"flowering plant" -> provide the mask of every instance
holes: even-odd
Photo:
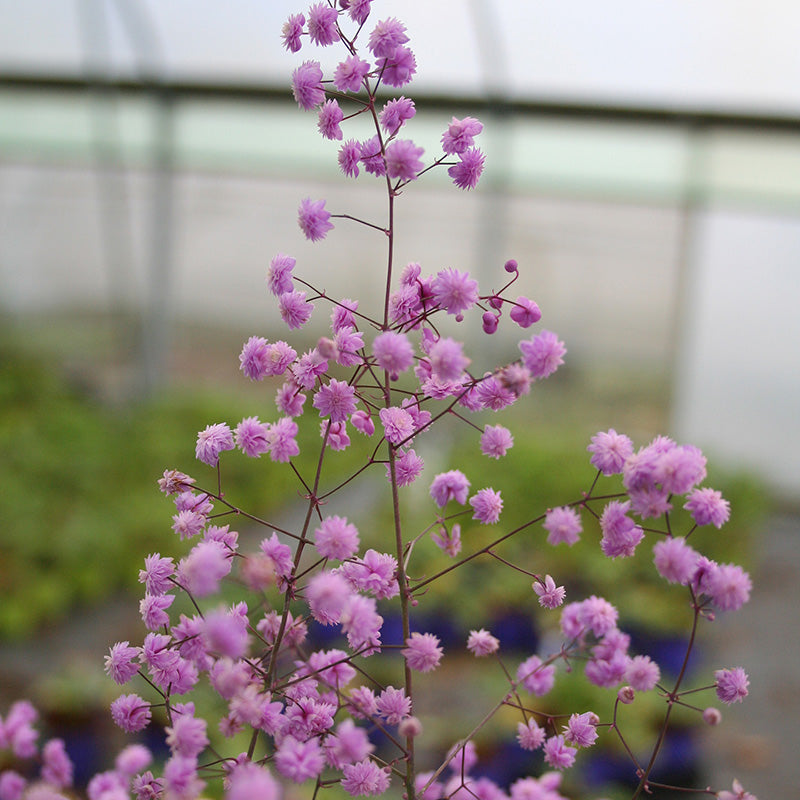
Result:
[[[181,560],[149,554],[138,577],[146,590],[139,609],[147,631],[140,646],[119,640],[108,651],[105,670],[118,685],[140,682],[111,703],[112,720],[125,732],[138,733],[160,719],[168,754],[162,768],[153,767],[151,750],[138,742],[123,749],[112,768],[93,777],[87,788],[89,800],[195,798],[216,781],[230,800],[273,800],[281,795],[281,782],[313,784],[314,792],[336,785],[352,796],[384,794],[394,783],[409,799],[560,800],[563,774],[601,739],[613,739],[630,760],[631,798],[665,785],[653,778],[676,707],[683,707],[711,726],[721,721],[717,708],[693,701],[712,689],[721,703],[740,702],[748,693],[748,678],[742,667],[718,667],[707,681],[689,685],[688,662],[702,628],[719,612],[735,611],[749,599],[750,578],[738,565],[717,563],[701,553],[703,528],[723,526],[730,506],[718,491],[703,486],[707,461],[698,449],[661,436],[640,449],[614,429],[594,435],[588,447],[595,476],[587,491],[570,503],[544,510],[509,530],[501,526],[505,497],[489,484],[474,491],[471,479],[457,467],[426,475],[423,451],[431,429],[452,421],[462,426],[493,468],[515,444],[506,426],[474,422],[481,411],[497,412],[518,402],[562,365],[566,349],[555,333],[543,329],[519,342],[519,356],[479,372],[451,330],[474,321],[488,337],[502,324],[530,330],[542,317],[535,301],[509,293],[518,276],[518,263],[508,259],[502,288],[483,293],[469,273],[448,267],[428,276],[417,263],[396,270],[394,207],[404,190],[431,170],[444,167],[457,188],[472,190],[481,178],[485,156],[475,143],[484,126],[474,117],[452,118],[441,137],[441,153],[425,162],[423,149],[401,134],[415,115],[415,104],[405,96],[379,101],[379,89],[405,87],[417,70],[405,25],[390,16],[368,27],[372,0],[317,2],[305,14],[293,14],[283,27],[283,44],[293,53],[310,44],[342,47],[346,54],[328,79],[317,60],[304,60],[292,74],[293,95],[302,110],[316,111],[320,134],[341,142],[337,160],[346,177],[374,176],[385,189],[386,214],[380,223],[329,211],[324,200],[307,198],[299,202],[298,225],[308,241],[324,241],[338,219],[365,225],[387,241],[382,306],[373,312],[351,298],[336,298],[294,273],[295,258],[280,253],[271,260],[266,283],[289,330],[303,329],[320,303],[330,306],[331,333],[301,355],[288,342],[249,337],[239,356],[241,370],[250,381],[278,378],[275,422],[247,416],[235,426],[213,422],[197,435],[196,458],[204,465],[198,478],[172,468],[158,482],[174,503],[173,531],[192,545]],[[542,615],[551,615],[555,645],[511,664],[494,632],[477,624],[462,645],[472,658],[496,661],[504,688],[431,766],[415,687],[420,676],[441,668],[445,654],[440,637],[418,625],[431,586],[483,555],[527,576]],[[667,681],[651,655],[633,652],[616,606],[603,596],[567,597],[571,576],[542,575],[533,550],[527,563],[502,558],[502,544],[521,535],[567,549],[578,541],[589,518],[600,523],[599,559],[652,558],[653,568],[688,610],[689,636],[678,675]],[[0,800],[62,797],[72,784],[72,767],[64,741],[51,738],[39,751],[33,705],[19,700],[0,722],[0,745],[22,760],[40,756],[38,781],[12,768],[0,773]],[[233,449],[292,471],[301,499],[302,517],[296,526],[258,517],[229,501],[223,466]],[[518,746],[531,754],[531,774],[504,788],[480,773],[475,737],[500,714],[511,713]],[[326,508],[363,481],[370,493],[385,488],[392,524],[376,535],[377,548],[364,548],[356,522]],[[579,667],[588,682],[611,693],[603,708],[554,709],[546,699],[555,685]],[[663,699],[659,728],[650,743],[630,739],[627,716],[643,693]],[[423,530],[408,529],[406,491],[425,483],[429,523]],[[299,467],[299,425],[319,426],[319,447],[310,472]],[[365,457],[357,469],[344,473],[335,453],[352,447],[351,433],[365,442]],[[345,139],[341,126],[354,117],[367,117],[375,133],[365,140]],[[500,526],[487,545],[473,546],[461,529]],[[734,780],[732,792],[676,787],[729,800],[751,796]],[[313,625],[334,631],[336,647],[315,647]],[[232,524],[268,531],[252,549]],[[673,508],[680,503],[692,521],[686,530],[675,529]],[[386,617],[393,607],[400,621],[398,633],[387,633]]]

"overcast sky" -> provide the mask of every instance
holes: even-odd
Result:
[[[800,114],[800,2],[796,0],[460,0],[374,0],[373,20],[395,15],[406,22],[420,70],[415,90],[481,91],[488,83],[504,85],[514,95],[603,102],[628,102]],[[90,53],[96,57],[107,40],[113,66],[125,72],[133,64],[132,53],[147,53],[146,37],[131,35],[132,25],[122,23],[126,16],[155,32],[164,54],[164,71],[176,77],[281,83],[301,58],[317,57],[310,46],[295,56],[280,52],[279,29],[289,13],[309,6],[286,0],[0,0],[0,69],[79,72]],[[81,21],[87,14],[99,23],[91,34]],[[103,39],[103,9],[111,38]]]

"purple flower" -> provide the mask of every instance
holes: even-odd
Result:
[[[311,41],[321,46],[326,46],[332,44],[340,38],[336,26],[338,15],[337,10],[324,3],[318,3],[309,9],[308,26],[308,31]]]
[[[390,778],[388,771],[369,759],[365,759],[353,764],[347,764],[342,768],[343,776],[340,787],[352,796],[381,795],[389,788]]]
[[[409,340],[404,334],[393,331],[384,331],[375,338],[372,349],[379,367],[388,372],[391,378],[395,379],[412,365],[414,356],[414,350]]]
[[[535,592],[539,598],[539,602],[542,607],[550,609],[556,608],[562,605],[565,597],[566,591],[563,586],[556,586],[554,579],[550,575],[546,575],[544,581],[535,581],[532,585]]]
[[[389,686],[383,690],[376,700],[377,711],[379,715],[385,719],[388,724],[395,725],[403,718],[407,716],[411,713],[412,703],[411,699],[406,696],[402,688],[396,688]]]
[[[342,7],[348,6],[348,14],[352,20],[362,26],[370,14],[370,7],[372,0],[347,0],[347,3],[341,3]]]
[[[246,455],[254,458],[259,456],[268,450],[267,437],[268,426],[259,421],[258,417],[249,417],[243,419],[237,426],[234,433],[234,437],[237,447]]]
[[[409,83],[416,72],[416,60],[411,49],[399,45],[391,56],[378,59],[376,63],[381,75],[382,82],[397,89]]]
[[[359,173],[358,161],[361,160],[362,146],[358,141],[350,139],[340,147],[338,155],[338,161],[341,171],[348,177],[357,177]]]
[[[541,312],[537,304],[533,301],[525,297],[521,296],[517,298],[516,303],[512,308],[510,314],[511,319],[522,328],[527,328],[539,321],[541,318]]]
[[[686,543],[684,537],[669,537],[656,543],[654,547],[654,563],[659,574],[669,582],[687,585],[692,579],[695,573],[697,561],[699,554]]]
[[[343,611],[341,621],[343,631],[347,636],[349,646],[355,651],[359,651],[362,656],[366,657],[378,651],[381,643],[380,635],[383,619],[377,612],[376,599],[362,595],[354,594],[349,599]]]
[[[10,769],[5,769],[0,774],[0,797],[3,800],[21,800],[28,784],[25,778],[18,773]]]
[[[370,67],[369,63],[361,59],[356,55],[351,55],[342,62],[339,63],[335,70],[333,80],[334,85],[340,92],[358,92],[362,85],[363,80],[370,71]]]
[[[268,273],[267,279],[269,291],[274,295],[278,296],[293,289],[291,277],[291,273],[297,261],[292,257],[278,252],[271,261]]]
[[[315,61],[306,61],[293,71],[292,78],[293,95],[299,106],[305,110],[310,110],[322,103],[326,96],[321,84],[323,75],[319,62]]]
[[[324,571],[317,574],[309,581],[306,591],[306,597],[312,615],[316,621],[325,626],[340,623],[342,612],[352,593],[352,588],[346,579],[335,572]]]
[[[590,629],[595,636],[599,638],[614,630],[617,624],[618,614],[617,610],[613,605],[603,598],[593,595],[580,603],[578,616],[581,623],[584,627]]]
[[[600,524],[603,535],[601,542],[601,548],[604,554],[610,558],[625,557],[630,557],[634,555],[636,547],[641,541],[644,535],[643,530],[626,514],[630,507],[630,502],[611,501],[605,508],[600,518]]]
[[[432,375],[436,379],[447,382],[460,380],[464,371],[471,361],[463,353],[463,344],[449,337],[442,337],[435,342],[430,349],[429,353]]]
[[[165,763],[164,772],[164,796],[184,800],[192,800],[198,796],[205,785],[204,781],[198,778],[197,772],[198,766],[196,758],[192,758],[175,755]]]
[[[41,777],[54,788],[63,789],[72,785],[73,779],[73,764],[66,751],[64,741],[58,738],[48,740],[42,749],[42,762]]]
[[[519,665],[516,674],[516,680],[528,691],[537,696],[543,696],[550,692],[554,684],[555,676],[555,665],[544,665],[539,656],[533,655]]]
[[[477,657],[483,657],[491,654],[497,651],[499,647],[499,640],[488,631],[484,629],[478,630],[471,630],[468,637],[467,644],[467,649]]]
[[[345,517],[331,516],[324,519],[314,534],[314,540],[317,551],[325,558],[343,561],[354,556],[358,550],[359,544],[359,535],[356,526],[348,522]]]
[[[513,437],[508,429],[499,425],[492,426],[486,425],[480,440],[480,449],[483,454],[494,459],[498,459],[506,454],[507,450],[513,446]]]
[[[206,613],[203,624],[202,636],[205,644],[209,651],[223,656],[227,656],[235,660],[240,658],[246,654],[248,645],[247,620],[239,616],[236,612],[223,609],[217,609]]]
[[[389,136],[394,135],[404,123],[414,117],[415,113],[415,106],[413,101],[405,97],[401,97],[387,101],[379,116],[380,125]]]
[[[109,648],[109,653],[105,658],[104,670],[118,684],[123,684],[128,682],[139,670],[139,665],[133,662],[138,657],[139,649],[136,647],[130,647],[128,640],[116,643]]]
[[[444,508],[451,499],[455,500],[463,506],[467,500],[467,495],[470,483],[461,471],[457,470],[452,470],[447,472],[441,473],[435,476],[430,488],[430,492],[431,496],[440,508]]]
[[[340,451],[345,449],[350,446],[351,441],[347,432],[345,422],[330,422],[323,420],[320,426],[320,433],[321,437],[325,436],[327,431],[327,443],[330,448],[335,451]]]
[[[683,507],[689,511],[696,525],[703,525],[712,524],[719,529],[729,519],[730,511],[730,504],[722,496],[720,492],[710,488],[700,488],[692,491]]]
[[[408,665],[413,670],[425,673],[437,668],[443,654],[439,638],[430,633],[423,633],[414,632],[406,641],[406,647],[401,651]]]
[[[216,593],[219,589],[219,582],[230,573],[232,566],[229,550],[221,543],[217,541],[204,541],[197,544],[188,555],[180,564],[180,574],[183,582],[191,594],[197,597],[205,597]]]
[[[122,695],[111,704],[111,712],[114,722],[125,731],[130,733],[142,730],[149,724],[151,717],[150,705],[136,694]]]
[[[710,596],[713,604],[721,610],[737,610],[749,600],[750,592],[752,585],[748,574],[739,566],[732,564],[719,565],[708,575],[703,583],[703,591]]]
[[[178,514],[173,516],[173,529],[179,536],[181,540],[194,537],[202,531],[206,521],[206,517],[199,513],[189,510],[182,510]]]
[[[472,307],[478,300],[478,282],[470,277],[468,273],[459,271],[453,268],[447,268],[437,273],[432,285],[433,299],[436,304],[446,310],[448,314],[458,315]]]
[[[624,679],[635,691],[650,691],[655,687],[660,678],[660,670],[658,666],[649,656],[643,655],[638,655],[628,659],[624,675]]]
[[[544,741],[546,734],[545,730],[538,725],[534,718],[530,718],[526,723],[519,722],[517,726],[517,740],[521,748],[529,751],[533,751],[540,747]]]
[[[159,490],[168,495],[172,495],[181,493],[188,489],[190,485],[195,483],[194,479],[177,470],[165,470],[162,477],[158,480]]]
[[[169,625],[169,616],[166,610],[171,606],[175,599],[175,595],[151,595],[147,594],[140,602],[139,611],[144,623],[148,630],[152,631],[156,631],[163,626]]]
[[[684,445],[675,447],[664,453],[658,458],[655,466],[654,477],[655,481],[660,484],[663,490],[671,494],[685,494],[706,477],[706,459],[698,448],[690,445]]]
[[[370,34],[368,42],[368,47],[375,58],[392,56],[397,47],[409,42],[405,26],[395,18],[388,18],[378,22]]]
[[[375,136],[361,143],[361,153],[360,160],[363,164],[367,172],[378,177],[386,175],[386,167],[379,138]]]
[[[291,52],[298,52],[301,48],[301,43],[300,39],[305,21],[305,17],[301,14],[291,14],[282,27],[282,36],[285,48]]]
[[[329,383],[322,386],[313,398],[313,406],[319,410],[320,417],[329,417],[332,422],[344,422],[356,409],[355,389],[344,381],[332,379]]]
[[[196,458],[210,466],[217,466],[219,455],[222,451],[234,449],[233,435],[228,425],[225,422],[207,426],[203,431],[198,433],[196,448]]]
[[[296,384],[291,380],[283,384],[276,394],[275,402],[278,410],[289,417],[295,417],[300,416],[303,412],[303,406],[306,399],[306,395],[302,394]]]
[[[543,745],[544,759],[547,764],[556,769],[562,769],[571,767],[574,763],[577,749],[566,745],[563,735],[556,735],[548,738]]]
[[[481,150],[477,148],[473,148],[466,151],[459,156],[459,160],[455,165],[448,167],[448,175],[453,179],[453,183],[458,187],[467,190],[475,188],[479,180],[484,168],[485,156]]]
[[[294,369],[294,379],[298,386],[306,390],[310,390],[314,387],[317,378],[324,374],[328,367],[328,361],[315,349],[307,352],[299,359]]]
[[[227,800],[253,800],[257,798],[261,800],[280,800],[281,794],[280,788],[277,782],[266,767],[262,767],[251,762],[247,762],[233,768],[229,774],[227,790],[225,796]]]
[[[529,369],[534,378],[539,379],[549,377],[563,362],[563,357],[566,352],[564,344],[554,333],[544,330],[529,340],[520,342],[519,347],[522,353],[524,365]]]
[[[468,500],[474,511],[472,519],[477,520],[483,524],[493,524],[497,523],[503,507],[503,503],[500,492],[495,491],[491,488],[485,488],[480,490]]]
[[[166,742],[173,754],[195,759],[210,742],[206,734],[207,723],[204,719],[195,717],[190,712],[189,713],[175,714],[172,726],[164,728],[167,735]]]
[[[622,467],[625,462],[633,453],[633,442],[624,434],[618,433],[611,427],[606,433],[596,433],[592,438],[592,442],[586,449],[593,454],[589,461],[592,465],[598,469],[605,475],[619,475],[622,471]]]
[[[398,487],[403,487],[412,484],[421,473],[424,467],[424,461],[412,448],[405,452],[399,453],[395,462],[395,471]],[[390,470],[387,464],[387,477],[390,478]]]
[[[353,587],[360,591],[369,593],[380,599],[387,599],[395,596],[400,592],[396,576],[397,560],[389,554],[378,552],[370,548],[364,555],[363,559],[348,561],[342,564],[340,571],[350,582]]]
[[[460,120],[453,117],[447,129],[441,138],[443,151],[448,154],[461,154],[474,145],[474,137],[481,133],[483,126],[478,120],[472,117],[466,117]]]
[[[744,790],[742,784],[735,778],[732,783],[732,791],[728,791],[726,790],[719,792],[717,796],[718,800],[757,800],[757,798],[752,794]]]
[[[294,420],[289,417],[284,417],[271,425],[268,431],[268,450],[271,460],[280,463],[286,463],[293,457],[298,455],[300,451],[296,439],[298,427]]]
[[[424,151],[422,147],[417,147],[412,140],[395,140],[387,146],[385,152],[385,159],[387,175],[391,178],[395,178],[405,181],[415,180],[418,172],[422,170],[424,165],[420,157]]]
[[[174,573],[174,563],[172,557],[161,557],[159,553],[154,553],[145,558],[145,569],[139,571],[138,579],[140,583],[145,583],[146,593],[154,595],[163,594],[174,586],[170,580],[169,580]]]
[[[340,125],[344,115],[335,99],[331,99],[326,102],[320,107],[318,121],[318,129],[323,137],[330,140],[341,140],[343,136]]]
[[[380,409],[379,416],[384,428],[384,435],[387,441],[392,444],[397,445],[407,440],[414,432],[415,428],[413,419],[410,413],[404,409],[395,407]]]
[[[749,679],[745,671],[739,667],[731,669],[716,670],[714,674],[715,680],[716,694],[720,701],[727,704],[731,704],[735,702],[741,702],[748,694]]]
[[[290,329],[297,329],[303,326],[310,318],[314,308],[313,304],[306,301],[306,293],[301,291],[292,291],[280,295],[279,300],[279,312],[283,320]]]
[[[598,735],[596,729],[598,718],[592,711],[580,714],[574,712],[570,717],[567,725],[563,727],[565,741],[577,747],[583,748],[588,747],[594,744]]]
[[[306,238],[311,241],[318,241],[325,238],[327,232],[333,229],[333,224],[329,222],[331,214],[325,210],[325,200],[312,201],[310,198],[306,198],[302,201],[298,211],[298,219],[299,225]]]
[[[549,544],[556,545],[563,542],[571,546],[579,540],[582,527],[580,516],[576,510],[570,507],[558,507],[547,511],[543,526],[548,532],[547,540]]]
[[[372,436],[375,431],[374,421],[368,412],[360,408],[351,415],[351,421],[356,430],[366,436]]]

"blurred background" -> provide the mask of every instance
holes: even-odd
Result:
[[[731,725],[702,744],[708,756],[698,768],[716,784],[734,771],[763,800],[800,785],[790,726],[798,710],[797,591],[800,470],[800,104],[800,7],[789,0],[675,0],[669,3],[501,0],[406,0],[400,5],[374,0],[372,20],[397,15],[407,25],[419,76],[406,90],[419,110],[407,133],[432,156],[451,116],[478,116],[488,165],[477,191],[463,194],[436,172],[407,189],[398,206],[398,262],[418,261],[427,273],[449,266],[471,270],[485,287],[502,285],[506,258],[520,262],[519,293],[533,297],[568,348],[568,367],[532,399],[530,457],[516,468],[565,498],[573,468],[592,432],[614,426],[643,444],[660,431],[701,446],[710,458],[709,484],[727,491],[745,548],[739,553],[754,575],[753,601],[740,615],[717,626],[715,664],[746,664],[752,678],[751,703],[727,712]],[[295,222],[299,199],[325,197],[328,209],[369,216],[383,189],[368,176],[354,182],[338,175],[336,144],[319,138],[314,114],[298,111],[288,89],[291,70],[304,58],[336,59],[334,52],[286,54],[279,46],[280,25],[297,8],[287,0],[172,0],[28,0],[23,4],[0,0],[0,412],[3,530],[0,534],[0,684],[8,694],[31,687],[59,713],[85,705],[86,692],[102,692],[85,677],[107,647],[109,630],[131,624],[129,592],[139,591],[134,578],[143,553],[163,549],[171,512],[153,486],[167,466],[192,471],[194,436],[204,425],[269,408],[273,392],[243,384],[236,356],[248,335],[286,336],[264,284],[269,259],[279,250],[297,257],[297,271],[335,296],[380,297],[383,242],[368,231],[339,223],[323,245],[304,242]],[[502,331],[474,361],[493,364],[515,348],[513,332]],[[233,468],[244,499],[268,505],[259,478]],[[82,679],[60,682],[47,677],[54,655]],[[322,314],[306,335],[312,343],[328,321]],[[354,125],[345,137],[367,135]]]

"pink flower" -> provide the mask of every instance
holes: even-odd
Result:
[[[392,379],[396,379],[400,374],[408,369],[413,364],[414,351],[410,342],[404,334],[386,330],[375,338],[372,349],[379,367],[389,373]]]
[[[268,442],[268,451],[272,461],[284,463],[289,461],[293,457],[299,454],[299,447],[296,441],[299,426],[289,417],[285,417],[270,426],[267,436]]]
[[[616,627],[618,616],[618,610],[604,598],[593,595],[580,603],[579,619],[583,626],[591,630],[595,636],[599,638],[604,636]]]
[[[63,789],[71,786],[73,781],[73,764],[66,751],[64,741],[59,738],[54,738],[47,741],[42,750],[42,762],[41,777],[54,788]]]
[[[341,451],[350,446],[351,442],[347,431],[345,422],[329,422],[322,420],[320,427],[320,433],[321,437],[325,437],[327,431],[327,445],[334,451]]]
[[[359,142],[351,139],[346,142],[340,147],[338,155],[338,161],[341,171],[348,177],[356,177],[360,174],[358,164],[361,159],[362,148]]]
[[[385,719],[388,724],[395,725],[403,718],[410,714],[412,705],[411,699],[406,696],[402,688],[395,688],[389,685],[377,698],[376,702],[378,714]]]
[[[354,556],[359,546],[359,535],[356,526],[347,522],[346,518],[338,516],[332,516],[324,519],[314,534],[315,545],[318,552],[325,558],[344,561]]]
[[[563,359],[566,349],[563,342],[559,340],[555,334],[546,330],[544,330],[529,340],[520,342],[519,347],[523,356],[523,363],[530,371],[534,378],[539,379],[548,377],[556,371],[558,367],[563,363]]]
[[[312,738],[304,742],[298,741],[293,736],[286,736],[281,743],[276,752],[274,758],[275,767],[280,774],[295,782],[300,783],[311,778],[316,778],[322,771],[324,767],[324,755],[316,738]]]
[[[538,725],[534,718],[530,718],[526,723],[518,722],[517,729],[517,740],[522,748],[529,751],[533,751],[540,747],[544,741],[546,734],[545,730]]]
[[[248,645],[247,620],[240,617],[236,612],[223,609],[217,609],[206,613],[203,624],[202,634],[205,645],[209,651],[223,656],[227,656],[235,660],[240,658],[246,654]]]
[[[338,18],[338,13],[336,9],[331,7],[324,3],[318,3],[309,9],[308,26],[309,39],[317,45],[326,46],[332,44],[339,39],[339,35],[336,26]]]
[[[342,92],[358,92],[361,88],[363,80],[370,71],[370,67],[369,63],[361,59],[356,55],[351,55],[342,62],[339,63],[334,72],[333,81],[335,87]]]
[[[703,525],[712,524],[719,529],[730,518],[730,503],[723,499],[720,492],[709,488],[700,488],[692,491],[683,507],[689,511],[696,525]]]
[[[164,729],[167,735],[166,742],[173,754],[195,759],[210,742],[206,734],[207,724],[204,719],[195,717],[192,713],[175,714],[172,725]]]
[[[548,532],[547,540],[549,544],[556,545],[563,542],[571,546],[579,540],[582,527],[580,516],[576,510],[570,507],[558,507],[547,511],[543,526]]]
[[[326,102],[320,107],[318,121],[318,129],[323,137],[330,140],[341,140],[343,136],[340,125],[344,115],[335,99],[331,99]]]
[[[573,713],[570,717],[567,726],[563,727],[565,741],[578,747],[585,748],[594,744],[598,735],[596,729],[598,718],[593,712],[587,712],[582,714]]]
[[[488,631],[484,629],[478,630],[471,630],[467,642],[467,649],[477,657],[483,657],[495,652],[499,649],[499,640]]]
[[[432,671],[438,666],[443,654],[439,638],[432,634],[414,632],[406,641],[406,647],[401,651],[408,665],[412,669],[423,673]]]
[[[415,106],[413,100],[403,97],[388,100],[379,116],[380,125],[388,135],[394,135],[404,123],[414,117],[415,113]]]
[[[500,425],[486,425],[480,440],[480,444],[481,452],[485,455],[492,458],[498,459],[506,454],[507,450],[513,446],[513,437],[508,429]]]
[[[395,596],[399,593],[399,589],[396,577],[397,561],[395,557],[386,553],[380,553],[372,549],[368,549],[363,558],[345,562],[341,566],[339,570],[347,579],[356,590],[369,593],[380,599],[387,599]]]
[[[310,318],[314,307],[312,303],[306,301],[306,293],[301,291],[292,291],[280,295],[279,300],[279,310],[281,317],[290,329],[297,329],[303,326]]]
[[[306,238],[311,241],[315,242],[325,238],[327,234],[335,226],[329,221],[331,215],[325,208],[325,199],[313,201],[309,198],[304,198],[298,210],[298,223]]]
[[[618,434],[613,428],[605,432],[600,432],[593,436],[587,450],[593,454],[589,462],[605,475],[621,474],[625,461],[633,454],[633,446],[630,438],[622,434]]]
[[[485,157],[482,151],[477,148],[473,148],[466,151],[460,155],[459,160],[456,164],[448,168],[448,175],[453,179],[453,183],[458,187],[467,190],[475,188],[479,180],[484,168]]]
[[[291,14],[282,27],[282,36],[285,48],[291,52],[298,52],[301,48],[301,43],[300,39],[305,21],[303,14]]]
[[[356,410],[351,416],[351,421],[355,429],[366,436],[372,436],[375,431],[375,426],[371,416],[366,410]]]
[[[424,462],[422,458],[418,456],[412,448],[404,452],[399,453],[395,461],[395,471],[398,487],[403,487],[412,484],[421,473],[424,467]],[[387,464],[387,477],[391,478],[389,466]]]
[[[268,450],[267,438],[268,426],[260,422],[258,417],[249,417],[244,419],[238,424],[234,434],[234,439],[238,448],[246,455],[250,457],[257,457]]]
[[[717,794],[718,800],[757,800],[757,798],[752,794],[744,790],[742,784],[736,779],[734,779],[732,785],[732,791],[723,790]]]
[[[364,729],[356,726],[352,719],[346,717],[337,727],[336,732],[326,736],[323,743],[327,763],[335,769],[341,769],[347,764],[352,764],[367,758],[374,748]]]
[[[174,563],[172,557],[161,557],[159,553],[154,553],[145,558],[145,569],[139,571],[138,581],[145,584],[146,592],[154,595],[163,594],[172,588],[173,584],[170,579],[174,572]]]
[[[111,712],[114,723],[127,732],[136,732],[142,730],[149,724],[151,717],[150,705],[136,694],[122,695],[111,704]]]
[[[478,120],[472,117],[467,117],[460,119],[453,117],[447,129],[441,138],[443,151],[448,154],[461,154],[474,145],[474,137],[481,133],[483,126]]]
[[[749,601],[750,593],[752,586],[749,576],[740,566],[731,564],[719,565],[709,574],[704,582],[704,592],[710,596],[713,604],[721,610],[738,610],[745,603]]]
[[[600,518],[600,524],[603,535],[601,542],[601,548],[604,554],[610,558],[625,557],[630,557],[634,555],[636,547],[641,541],[644,535],[643,530],[626,514],[630,506],[630,502],[611,501],[606,506]]]
[[[624,675],[624,679],[635,691],[650,691],[655,687],[660,678],[660,670],[658,666],[649,656],[643,655],[638,655],[628,659]]]
[[[211,540],[200,542],[181,563],[179,569],[181,580],[191,594],[197,597],[205,597],[216,593],[219,589],[220,581],[231,572],[232,564],[229,550],[220,542]]]
[[[687,585],[694,576],[698,557],[698,553],[686,543],[684,537],[673,537],[660,540],[654,547],[654,562],[659,574],[669,582]]]
[[[424,164],[420,158],[424,151],[422,147],[417,147],[412,140],[395,140],[386,147],[385,158],[387,175],[391,178],[396,178],[402,181],[416,180],[417,174],[423,169]]]
[[[512,308],[510,314],[511,319],[522,328],[527,328],[539,321],[541,318],[541,312],[537,304],[526,297],[521,296],[517,298],[516,303]]]
[[[727,704],[731,704],[735,702],[741,702],[748,694],[749,679],[746,673],[742,668],[737,667],[732,669],[717,670],[714,674],[715,679],[716,693],[720,701]]]
[[[344,381],[332,379],[329,383],[322,386],[313,398],[313,406],[319,410],[320,417],[329,417],[332,422],[344,422],[356,409],[355,389]]]
[[[139,665],[133,661],[138,657],[139,649],[136,647],[130,647],[128,641],[116,642],[109,650],[109,654],[105,658],[105,672],[118,684],[123,684],[128,682],[139,670]]]
[[[556,769],[562,769],[571,767],[574,763],[577,750],[565,744],[564,735],[559,735],[548,738],[545,742],[543,747],[545,763]]]
[[[233,435],[228,425],[224,423],[218,423],[207,427],[197,435],[196,455],[197,459],[211,466],[217,466],[219,455],[222,451],[234,449]]]
[[[473,507],[474,513],[472,518],[484,524],[493,524],[497,523],[503,507],[503,503],[500,492],[495,491],[491,488],[485,488],[480,490],[470,498],[469,503]]]
[[[441,337],[430,347],[429,358],[433,377],[442,381],[455,381],[460,380],[463,372],[470,363],[470,359],[463,355],[463,345],[449,337]]]
[[[554,684],[555,676],[555,665],[544,665],[539,656],[533,655],[519,665],[516,674],[516,680],[528,691],[537,696],[543,696],[550,692]]]
[[[148,630],[152,631],[156,631],[163,626],[169,625],[169,616],[165,610],[171,606],[175,599],[174,595],[146,595],[140,602],[139,611],[144,623]]]
[[[415,428],[413,419],[409,412],[404,409],[396,407],[390,407],[380,409],[379,416],[384,428],[384,436],[389,443],[397,445],[407,440],[413,435]]]
[[[257,798],[261,800],[280,800],[281,792],[279,785],[266,767],[262,767],[252,762],[247,762],[233,768],[229,774],[227,790],[225,794],[226,800],[253,800]]]
[[[376,58],[389,56],[393,55],[397,47],[409,42],[405,26],[395,18],[388,18],[378,22],[370,34],[368,42],[368,48]]]
[[[361,25],[365,22],[369,15],[370,11],[370,7],[372,0],[348,0],[348,14],[353,21]]]
[[[352,796],[377,795],[383,794],[389,788],[390,780],[388,772],[369,759],[365,759],[354,764],[347,764],[342,768],[343,776],[340,787]]]
[[[535,581],[532,585],[535,592],[539,598],[540,605],[545,608],[552,609],[559,607],[563,604],[566,591],[563,586],[557,587],[554,580],[550,575],[546,575],[543,582]]]
[[[457,470],[452,470],[447,472],[441,473],[435,476],[430,488],[430,494],[433,499],[440,508],[444,508],[451,499],[463,505],[467,502],[467,495],[470,483],[461,471]]]
[[[323,102],[325,98],[325,92],[321,85],[323,74],[319,62],[313,61],[305,61],[292,73],[292,89],[295,100],[302,109],[309,110]]]
[[[478,282],[470,277],[468,273],[451,268],[447,268],[437,273],[432,285],[433,299],[436,304],[446,310],[448,314],[458,315],[472,307],[478,300]]]

